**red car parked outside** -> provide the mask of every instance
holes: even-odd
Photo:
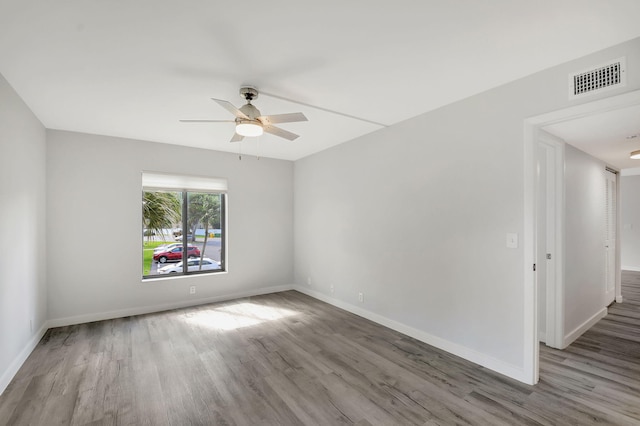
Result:
[[[168,261],[182,261],[182,246],[178,246],[166,251],[155,253],[153,257],[154,261],[161,263],[165,263]],[[188,246],[187,254],[189,258],[200,257],[201,254],[199,249],[195,246]]]

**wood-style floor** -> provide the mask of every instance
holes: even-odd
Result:
[[[624,303],[611,306],[609,315],[563,352],[541,347],[541,382],[534,387],[525,385],[294,291],[186,309],[53,329],[49,330],[0,399],[0,425],[330,425],[346,424],[369,425],[542,425],[640,424],[640,273],[624,273]]]

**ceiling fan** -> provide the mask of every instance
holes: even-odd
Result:
[[[240,87],[240,95],[248,102],[239,109],[227,101],[213,98],[211,99],[217,103],[235,116],[235,120],[184,119],[179,122],[236,122],[235,133],[229,142],[236,142],[241,141],[246,137],[253,137],[262,135],[264,132],[293,141],[300,136],[275,126],[273,124],[308,121],[306,117],[303,113],[294,113],[271,115],[261,115],[260,111],[250,102],[258,97],[258,90],[250,86]]]

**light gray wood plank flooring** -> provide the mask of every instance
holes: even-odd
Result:
[[[50,329],[0,398],[0,425],[304,425],[588,425],[595,424],[640,425],[640,273],[623,272],[625,303],[611,305],[609,315],[563,352],[541,346],[540,384],[527,386],[388,329],[293,291],[166,312]]]

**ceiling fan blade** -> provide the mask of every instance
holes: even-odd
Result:
[[[292,141],[298,138],[300,136],[298,135],[293,133],[272,125],[264,125],[263,128],[264,132],[266,132],[289,140]]]
[[[250,119],[249,117],[237,108],[234,105],[227,101],[214,98],[210,98],[214,101],[227,110],[232,113],[235,117],[245,119]]]
[[[273,124],[293,122],[308,121],[307,117],[302,113],[290,113],[286,114],[281,114],[265,116],[258,117],[259,120],[266,120],[266,124]]]
[[[233,136],[230,140],[230,142],[239,142],[243,140],[244,138],[243,136],[236,133],[235,132]]]
[[[232,120],[219,120],[201,119],[181,119],[178,121],[182,122],[191,123],[203,122],[219,123],[226,122],[230,122],[232,123],[236,121]]]

